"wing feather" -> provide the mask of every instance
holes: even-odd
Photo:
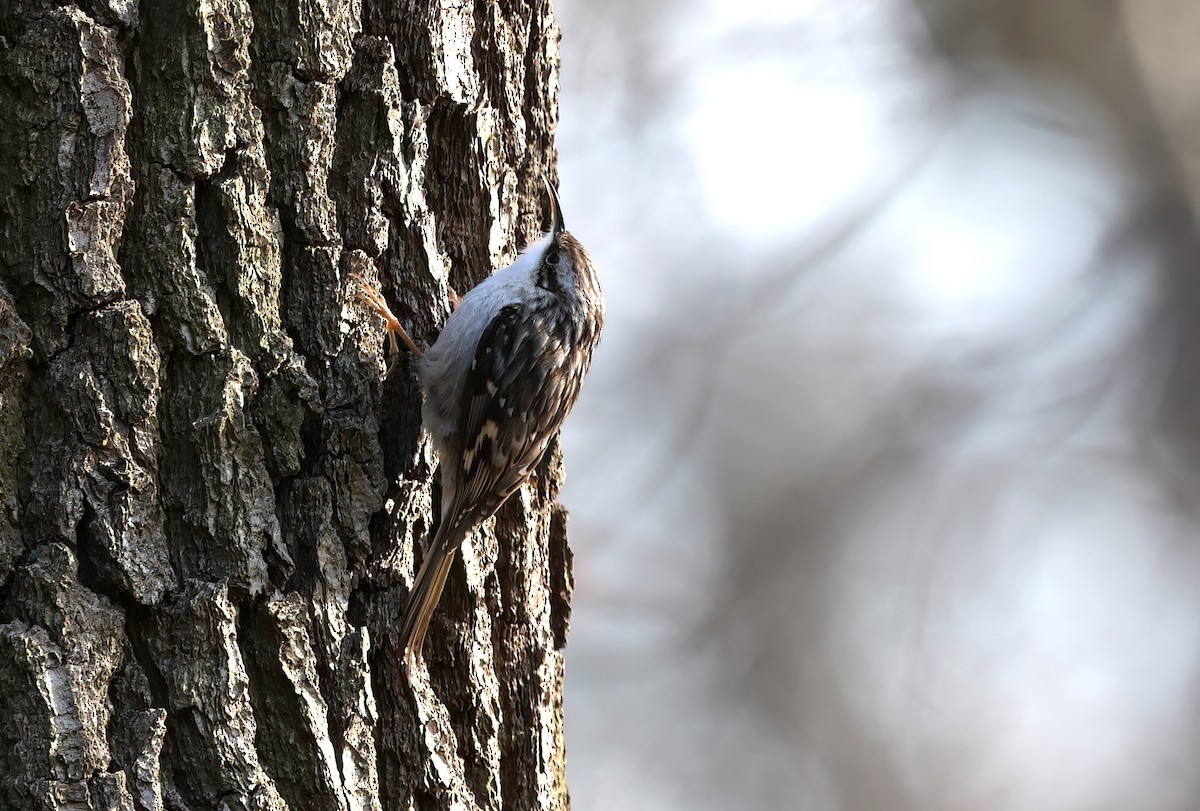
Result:
[[[501,308],[482,333],[462,392],[461,462],[452,513],[465,523],[476,523],[490,516],[530,476],[578,395],[582,374],[570,367],[571,360],[562,326],[552,323],[552,310],[529,303],[513,303]]]

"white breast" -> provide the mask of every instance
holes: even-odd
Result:
[[[526,248],[512,264],[496,272],[467,293],[445,324],[436,342],[425,353],[418,368],[424,394],[423,416],[426,428],[430,433],[440,453],[444,453],[455,432],[464,381],[482,333],[503,306],[528,298],[533,290],[536,269],[551,239],[549,234]]]

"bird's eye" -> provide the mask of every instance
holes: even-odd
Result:
[[[560,257],[558,252],[553,252],[548,254],[545,260],[546,264],[553,266],[559,265]]]

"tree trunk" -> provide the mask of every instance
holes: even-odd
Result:
[[[390,636],[400,620],[418,546],[437,512],[436,457],[420,427],[420,394],[406,354],[386,382],[381,325],[355,300],[353,274],[380,283],[418,342],[431,342],[448,313],[447,286],[467,290],[536,235],[548,216],[540,179],[554,163],[558,36],[548,1],[465,4],[411,0],[78,0],[0,0],[0,512],[0,809],[239,809],[566,808],[561,692],[571,579],[563,510],[554,503],[563,472],[556,448],[530,484],[465,546],[424,646],[428,666],[406,679]]]

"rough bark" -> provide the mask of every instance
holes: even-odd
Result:
[[[412,579],[415,546],[425,537],[437,504],[436,458],[420,429],[419,392],[407,357],[385,382],[380,325],[354,302],[351,273],[379,281],[419,341],[429,342],[448,313],[447,285],[466,290],[535,235],[545,220],[540,178],[554,163],[558,38],[548,0],[477,4],[408,0],[77,0],[0,0],[0,676],[0,809],[237,809],[566,808],[560,688],[571,578],[563,511],[554,502],[563,471],[555,449],[536,478],[469,542],[453,572],[426,646],[427,666],[407,681],[388,642]]]

